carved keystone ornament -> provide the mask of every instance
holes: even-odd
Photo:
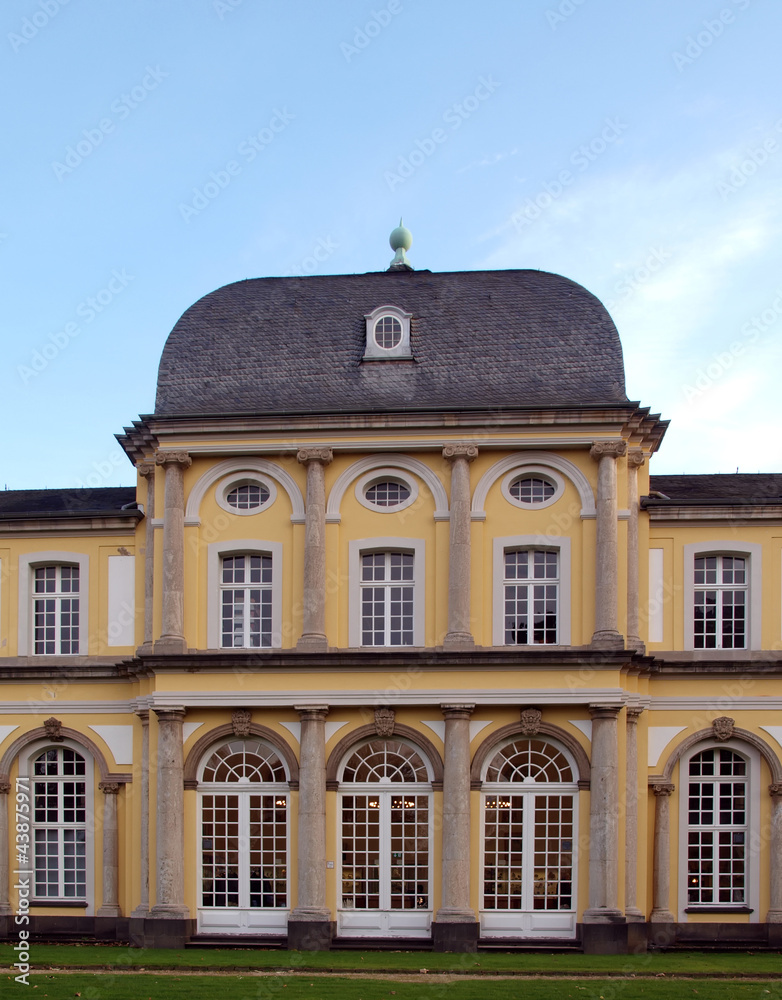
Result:
[[[232,713],[231,722],[234,735],[238,737],[245,738],[250,736],[251,730],[250,730],[252,714],[248,709],[235,709]]]
[[[734,728],[734,719],[725,716],[714,719],[712,724],[714,737],[721,741],[726,741],[732,737]]]
[[[535,736],[540,730],[542,715],[541,711],[532,708],[522,709],[520,716],[521,722],[521,730],[524,736]]]
[[[386,707],[380,707],[375,710],[374,722],[376,734],[380,737],[390,737],[393,735],[395,722],[395,713],[393,709]]]
[[[64,740],[64,737],[61,732],[62,725],[61,721],[51,716],[50,718],[44,721],[43,725],[48,739],[54,742],[60,742]]]

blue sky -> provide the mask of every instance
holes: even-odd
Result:
[[[4,192],[0,221],[2,379],[0,489],[131,484],[134,473],[112,437],[140,414],[153,411],[157,364],[165,339],[181,313],[203,294],[231,281],[258,276],[383,270],[393,257],[386,239],[401,214],[414,235],[411,264],[434,271],[533,267],[564,274],[588,287],[609,306],[623,340],[628,394],[672,422],[653,472],[753,472],[782,470],[782,409],[778,404],[782,349],[782,107],[779,53],[782,7],[767,0],[539,0],[324,2],[320,0],[6,0],[0,12]]]

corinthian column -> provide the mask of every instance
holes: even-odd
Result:
[[[184,801],[183,778],[183,732],[184,708],[155,709],[158,720],[156,811],[156,903],[150,912],[151,917],[166,918],[187,918],[190,912],[184,902]]]
[[[470,648],[474,646],[474,639],[471,630],[470,601],[471,536],[469,463],[478,456],[478,448],[472,445],[447,445],[443,450],[443,457],[451,463],[449,574],[448,630],[443,643],[446,648]]]
[[[650,917],[650,922],[663,923],[674,923],[675,919],[669,908],[670,884],[670,840],[669,817],[669,801],[675,785],[668,783],[657,783],[652,786],[655,797],[655,816],[653,866],[653,907]]]
[[[155,530],[152,524],[155,514],[155,464],[151,462],[141,462],[137,467],[138,473],[146,479],[147,487],[145,506],[145,552],[144,575],[144,630],[143,645],[138,649],[139,654],[150,654],[153,650],[154,592],[154,566]]]
[[[638,720],[644,709],[629,706],[626,710],[626,771],[625,794],[625,914],[628,919],[634,921],[644,920],[644,916],[637,905],[638,825]]]
[[[589,895],[589,906],[583,917],[585,923],[615,922],[623,917],[617,904],[619,843],[618,836],[618,755],[617,706],[590,706],[592,722],[592,751],[590,789]]]
[[[104,794],[103,823],[103,903],[96,912],[96,917],[116,917],[122,915],[118,902],[118,819],[117,812],[118,796],[120,784],[112,782],[99,782],[99,788]]]
[[[593,647],[601,649],[624,649],[623,639],[618,630],[618,611],[617,607],[618,585],[617,481],[616,468],[616,459],[626,453],[626,442],[622,440],[595,442],[590,451],[590,456],[598,462],[596,566],[595,601],[595,628],[591,642]]]
[[[440,951],[475,951],[477,947],[478,926],[470,901],[470,748],[469,721],[474,705],[445,705],[441,706],[445,721],[445,748],[443,782],[442,861],[442,904],[436,913],[433,929],[434,949]]]
[[[297,455],[298,461],[307,467],[304,564],[302,634],[297,643],[297,647],[315,651],[327,650],[328,644],[325,627],[326,573],[325,532],[325,466],[332,462],[333,452],[328,448],[310,448],[300,450]]]
[[[185,653],[186,649],[184,634],[184,469],[190,466],[191,460],[187,452],[158,452],[155,462],[165,468],[165,502],[163,536],[162,626],[162,634],[155,644],[155,652]]]
[[[627,642],[628,648],[643,652],[645,647],[639,635],[639,513],[638,490],[638,470],[644,463],[645,459],[642,449],[633,448],[627,452],[627,500],[629,511],[629,518],[627,526]]]
[[[770,901],[768,914],[766,920],[770,924],[782,924],[782,783],[769,784],[769,792],[772,798],[771,832],[770,837]],[[777,933],[776,938],[781,938]]]
[[[301,722],[298,829],[298,901],[288,920],[288,947],[297,950],[319,950],[329,948],[333,934],[333,927],[330,910],[326,907],[326,830],[325,807],[326,785],[325,720],[329,708],[324,705],[296,706]]]

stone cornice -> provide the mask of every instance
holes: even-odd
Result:
[[[689,521],[707,521],[714,525],[719,522],[731,527],[736,527],[747,521],[764,521],[782,525],[782,505],[766,503],[754,505],[746,504],[720,504],[712,501],[706,502],[674,503],[641,497],[641,508],[647,512],[651,521],[657,523]]]
[[[138,509],[130,509],[124,512],[107,515],[64,515],[60,512],[49,515],[43,514],[32,516],[28,514],[20,515],[0,515],[0,535],[12,535],[16,538],[37,537],[43,535],[88,534],[92,537],[100,535],[127,535],[132,537],[139,521],[143,519],[144,513]]]

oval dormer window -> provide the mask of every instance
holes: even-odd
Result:
[[[391,350],[396,347],[401,342],[403,331],[401,323],[396,317],[386,315],[377,320],[374,329],[374,338],[377,345],[384,350]]]

